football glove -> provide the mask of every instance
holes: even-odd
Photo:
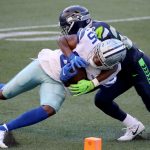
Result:
[[[82,68],[80,67],[86,68],[87,67],[89,63],[84,60],[84,59],[79,56],[78,56],[73,53],[71,53],[69,57],[69,61],[71,64],[73,70],[75,71],[75,67]]]
[[[69,87],[70,91],[73,95],[74,96],[78,96],[86,93],[94,89],[95,87],[92,81],[90,80],[83,80],[85,79],[78,81],[78,83],[76,84],[71,84]]]
[[[67,63],[62,69],[60,75],[60,80],[64,83],[68,81],[69,79],[73,77],[77,74],[77,70],[72,71],[72,67],[70,63]]]

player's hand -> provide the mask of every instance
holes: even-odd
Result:
[[[71,53],[69,57],[69,60],[71,64],[73,70],[75,71],[75,67],[82,68],[80,67],[86,68],[89,64],[89,63],[79,56],[78,56],[73,53]]]
[[[60,75],[60,80],[63,82],[67,82],[70,78],[74,77],[77,73],[77,70],[72,71],[72,67],[70,63],[67,63],[62,69]]]
[[[71,84],[69,87],[70,91],[73,95],[74,96],[78,96],[86,93],[94,89],[95,87],[92,81],[88,80],[80,80],[80,82],[79,80],[77,84]]]

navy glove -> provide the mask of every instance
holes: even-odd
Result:
[[[89,64],[89,63],[79,56],[78,56],[73,53],[71,53],[69,57],[69,61],[71,64],[73,70],[75,71],[75,66],[79,68],[84,67],[82,68],[86,68]]]
[[[64,67],[63,66],[60,74],[60,79],[63,83],[67,82],[70,78],[74,77],[77,73],[77,70],[73,71],[72,68],[71,63],[67,63]]]

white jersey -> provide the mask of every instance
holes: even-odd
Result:
[[[87,28],[85,29],[86,28],[79,30],[77,35],[78,37],[78,41],[79,43],[74,50],[75,51],[79,54],[79,56],[83,58],[87,61],[89,61],[90,56],[92,53],[95,46],[99,43],[101,43],[101,41],[97,38],[96,34],[93,30],[92,28]],[[97,68],[94,67],[90,65],[90,62],[89,65],[86,69],[88,79],[91,80],[98,76],[101,72],[101,69]],[[104,84],[110,80],[113,81],[111,80],[115,77],[117,73],[121,70],[121,66],[122,65],[118,64],[118,68],[115,73],[113,73],[107,80],[103,80],[105,81],[101,83]],[[117,80],[112,80],[115,81]],[[114,82],[110,82],[112,83]]]
[[[91,29],[91,28],[85,29],[86,28],[79,30],[77,35],[78,37],[78,43],[75,49],[73,50],[76,51],[79,55],[79,56],[83,58],[87,61],[89,61],[89,57],[92,52],[94,47],[99,43],[101,43],[100,39],[99,41],[98,39],[95,32]],[[88,79],[92,80],[93,79],[98,75],[100,74],[101,70],[93,67],[89,64],[89,65],[86,69]]]
[[[60,49],[55,50],[47,49],[43,49],[43,51],[42,49],[40,53],[39,51],[38,58],[38,59],[43,69],[49,76],[55,80],[60,82],[60,73],[61,69],[60,62],[60,56],[62,55],[62,51],[61,53]]]
[[[62,54],[61,50],[59,49],[53,51],[53,50],[48,49],[44,49],[39,53],[38,58],[43,69],[49,76],[55,80],[60,82],[60,76],[61,66],[60,57]],[[91,29],[81,29],[78,33],[77,35],[78,39],[78,43],[76,47],[73,51],[77,53],[78,53],[79,56],[83,58],[87,61],[88,61],[90,55],[94,47],[101,41],[97,39],[95,32]],[[90,65],[89,65],[86,69],[87,76],[89,80],[91,80],[98,76],[100,74],[101,70],[97,68],[95,68]],[[112,80],[120,70],[119,71],[117,70],[115,74],[111,75],[111,78],[108,79]],[[107,82],[105,82],[101,84],[105,84]],[[104,80],[107,81],[108,83],[108,80]],[[67,63],[66,61],[65,64]]]

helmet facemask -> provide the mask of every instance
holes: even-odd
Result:
[[[92,52],[92,54],[89,60],[90,63],[93,67],[98,68],[102,70],[106,70],[111,69],[117,64],[118,64],[118,63],[123,61],[126,55],[126,48],[124,44],[120,41],[116,39],[110,39],[106,40],[97,44],[93,49]],[[97,65],[94,60],[94,57],[97,57],[99,61],[99,64],[101,65]]]
[[[107,70],[112,68],[114,65],[112,66],[107,65],[107,63],[105,63],[106,59],[100,49],[101,45],[101,42],[99,42],[93,49],[89,57],[89,63],[90,63],[92,67],[103,70]],[[99,63],[98,64],[94,61],[94,57],[98,59]]]
[[[61,33],[66,35],[67,33],[67,35],[76,34],[80,28],[82,28],[87,27],[87,26],[91,21],[90,15],[89,14],[85,16],[77,15],[78,14],[73,14],[73,15],[68,17],[67,19],[66,17],[67,24],[63,26],[62,25],[60,26],[62,31],[63,32]]]
[[[60,26],[62,34],[70,34],[68,35],[73,34],[77,34],[77,33],[80,28],[84,28],[88,26],[92,21],[89,13],[87,9],[83,7],[79,6],[72,6],[70,7],[65,9],[61,14],[59,18]]]

